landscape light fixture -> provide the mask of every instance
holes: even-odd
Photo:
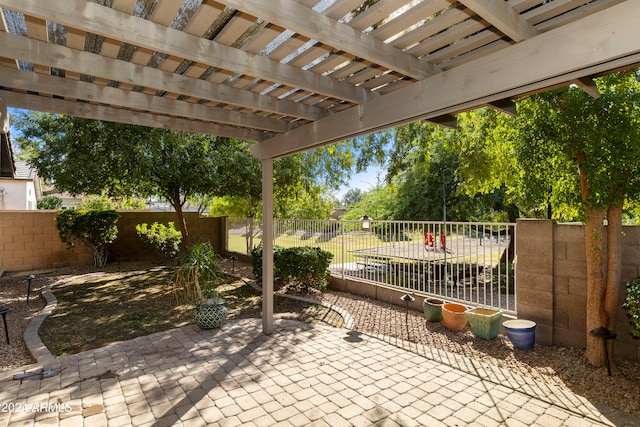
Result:
[[[407,293],[400,298],[400,299],[405,302],[406,307],[405,322],[405,323],[407,327],[407,332],[409,339],[411,338],[409,334],[410,334],[409,330],[408,319],[409,303],[415,301],[415,299],[411,294]]]
[[[604,327],[599,327],[590,331],[590,335],[598,339],[602,339],[604,347],[605,355],[605,359],[609,376],[612,376],[611,371],[608,353],[607,340],[616,338],[617,334]]]
[[[237,256],[233,255],[230,258],[230,259],[232,262],[232,274],[236,275],[235,274],[235,262],[238,258]]]
[[[37,277],[33,274],[30,274],[27,278],[28,285],[27,300],[26,299],[27,305],[29,302],[31,287],[31,282]]]

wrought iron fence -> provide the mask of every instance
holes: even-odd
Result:
[[[303,246],[317,246],[332,253],[334,257],[330,268],[332,275],[393,287],[412,292],[419,296],[435,296],[469,305],[497,307],[509,314],[516,314],[515,253],[515,224],[507,223],[428,222],[418,221],[378,221],[366,219],[357,221],[275,219],[274,227],[275,245],[286,247]],[[236,227],[229,231],[230,245],[234,233],[234,241],[250,231],[248,224],[230,221]],[[259,226],[253,226],[253,233],[259,233]],[[254,245],[259,243],[259,238],[254,237]]]

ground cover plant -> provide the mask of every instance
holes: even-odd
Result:
[[[128,340],[137,337],[194,323],[191,314],[192,305],[178,302],[175,297],[170,281],[174,270],[168,267],[154,267],[127,271],[94,273],[79,276],[65,284],[54,287],[53,291],[59,301],[56,309],[44,322],[39,332],[44,343],[54,356],[62,356],[101,347],[111,343]],[[261,317],[261,292],[242,280],[230,278],[218,287],[229,311],[227,319],[256,318]],[[276,295],[274,306],[275,313],[304,321],[313,321],[321,318],[326,319],[327,309],[321,306]],[[328,316],[331,325],[340,326],[342,319],[336,316]]]

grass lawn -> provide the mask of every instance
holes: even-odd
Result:
[[[172,270],[166,267],[154,267],[150,269],[115,272],[102,272],[83,276],[77,279],[55,287],[53,291],[58,301],[56,309],[44,322],[39,332],[44,343],[54,356],[62,356],[101,347],[105,345],[193,323],[190,306],[178,304],[172,292],[170,281]],[[261,292],[240,280],[231,279],[219,288],[229,310],[228,319],[261,317]],[[342,319],[338,314],[326,316],[329,310],[324,307],[276,295],[274,302],[274,313],[290,313],[288,317],[306,321],[327,321],[334,326],[342,326]]]

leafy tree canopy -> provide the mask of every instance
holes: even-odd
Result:
[[[364,193],[361,189],[357,188],[351,188],[343,195],[342,202],[343,206],[350,206],[355,204],[361,201]]]
[[[21,133],[17,141],[29,163],[36,168],[44,179],[55,183],[59,190],[77,194],[102,194],[108,197],[120,198],[134,196],[160,195],[167,199],[177,212],[181,230],[186,240],[188,235],[182,209],[187,199],[195,194],[215,191],[218,187],[219,177],[214,172],[218,160],[214,146],[232,143],[226,139],[189,133],[107,122],[43,113],[20,114],[16,124]]]
[[[182,209],[188,199],[208,202],[208,197],[230,196],[244,201],[235,205],[246,207],[244,216],[256,217],[261,207],[261,162],[250,153],[250,142],[206,135],[83,119],[69,116],[44,113],[19,114],[16,124],[21,134],[17,141],[24,156],[46,181],[55,183],[59,190],[77,194],[101,194],[105,197],[119,199],[135,196],[161,196],[169,201],[178,214],[180,228],[186,241],[188,237]],[[327,217],[330,213],[327,189],[338,188],[344,181],[354,164],[353,149],[347,143],[330,146],[275,161],[274,185],[275,197],[283,203],[276,204],[278,216],[296,215]]]

